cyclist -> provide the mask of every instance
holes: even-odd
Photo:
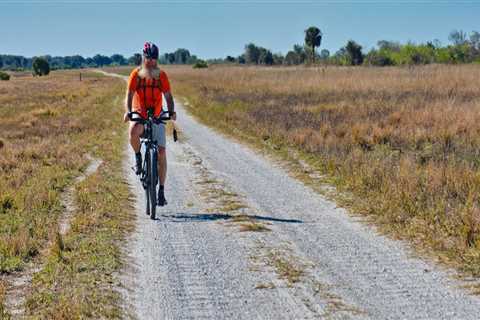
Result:
[[[174,101],[170,89],[170,85],[167,75],[164,71],[159,69],[157,62],[159,53],[158,47],[154,44],[150,42],[146,42],[143,49],[142,64],[131,72],[128,82],[127,89],[125,107],[124,121],[128,122],[130,112],[134,111],[140,113],[143,118],[147,118],[147,108],[153,108],[155,117],[159,117],[162,111],[163,102],[162,93],[165,98],[169,114],[172,120],[176,120],[176,114],[174,110]],[[157,141],[158,147],[158,174],[159,178],[158,205],[162,206],[168,204],[165,198],[164,189],[167,168],[166,151],[165,124],[154,124],[153,131],[153,138]],[[144,127],[142,124],[130,121],[129,128],[130,143],[135,153],[136,163],[136,173],[140,174],[142,167],[142,157],[140,151],[141,146],[140,139],[144,131]]]

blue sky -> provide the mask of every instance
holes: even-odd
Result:
[[[318,26],[325,34],[321,47],[335,52],[350,39],[357,41],[366,49],[373,47],[379,39],[421,42],[438,39],[445,45],[448,41],[448,33],[454,29],[462,29],[468,33],[473,30],[480,30],[478,15],[480,11],[480,1],[280,1],[200,1],[80,0],[20,0],[14,1],[0,0],[0,53],[30,56],[47,54],[56,55],[69,55],[78,54],[89,56],[99,53],[108,55],[118,53],[129,56],[141,49],[145,40],[152,41],[158,44],[161,52],[169,52],[182,47],[203,58],[223,57],[242,53],[245,44],[251,42],[268,48],[275,52],[285,53],[296,43],[303,43],[304,31],[310,25]]]

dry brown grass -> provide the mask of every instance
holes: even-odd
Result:
[[[301,264],[295,257],[286,255],[280,251],[272,250],[267,257],[267,263],[273,267],[279,278],[285,280],[288,286],[292,286],[292,285],[300,280],[305,274],[306,266]]]
[[[165,67],[173,84],[174,93],[188,98],[191,111],[201,120],[231,134],[254,137],[259,145],[269,146],[280,152],[291,149],[298,151],[315,167],[329,176],[329,180],[340,190],[354,196],[348,200],[344,198],[342,203],[374,219],[382,229],[396,236],[409,239],[420,248],[432,252],[443,261],[452,263],[467,272],[480,276],[480,173],[479,169],[480,141],[480,65],[440,66],[433,65],[419,68],[360,68],[346,67],[310,68],[216,67],[203,70],[187,67]]]
[[[97,315],[103,318],[118,315],[119,310],[114,299],[118,299],[110,282],[120,262],[119,250],[116,244],[127,227],[129,219],[125,214],[128,192],[127,186],[122,183],[120,167],[125,136],[123,131],[121,97],[124,91],[123,81],[84,72],[82,82],[78,81],[78,71],[68,72],[53,72],[47,77],[36,78],[21,76],[0,83],[0,181],[0,275],[22,270],[27,261],[43,260],[44,269],[33,278],[34,289],[27,301],[27,313],[45,318],[80,318],[89,315]],[[83,182],[81,188],[76,190],[75,201],[80,205],[71,229],[64,240],[58,236],[58,222],[63,209],[60,198],[67,185],[85,169],[88,159],[83,156],[87,153],[105,160],[98,173]],[[7,287],[7,283],[0,283],[0,288]]]

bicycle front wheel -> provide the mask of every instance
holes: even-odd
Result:
[[[151,153],[147,150],[145,154],[144,166],[145,178],[144,185],[146,204],[146,215],[150,215],[150,195],[151,175],[150,170],[151,166],[150,163],[151,160],[149,154]]]
[[[156,186],[158,181],[157,166],[157,153],[155,149],[154,148],[150,154],[150,182],[149,186],[150,200],[150,218],[155,220],[156,214],[157,197],[156,190]]]

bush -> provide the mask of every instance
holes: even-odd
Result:
[[[0,80],[8,80],[10,79],[10,75],[4,72],[0,71]]]
[[[34,76],[37,75],[39,76],[48,75],[50,71],[50,66],[47,60],[43,58],[34,58],[32,65],[33,67],[33,72]]]
[[[208,64],[204,61],[202,60],[198,60],[193,66],[193,68],[197,69],[202,68],[208,68]]]
[[[373,66],[389,66],[394,65],[394,62],[390,55],[392,53],[388,50],[382,49],[380,50],[371,50],[367,55],[364,62],[365,64]]]
[[[417,65],[433,63],[435,60],[435,49],[427,45],[419,45],[407,44],[402,46],[399,52],[395,52],[391,55],[396,65]]]

